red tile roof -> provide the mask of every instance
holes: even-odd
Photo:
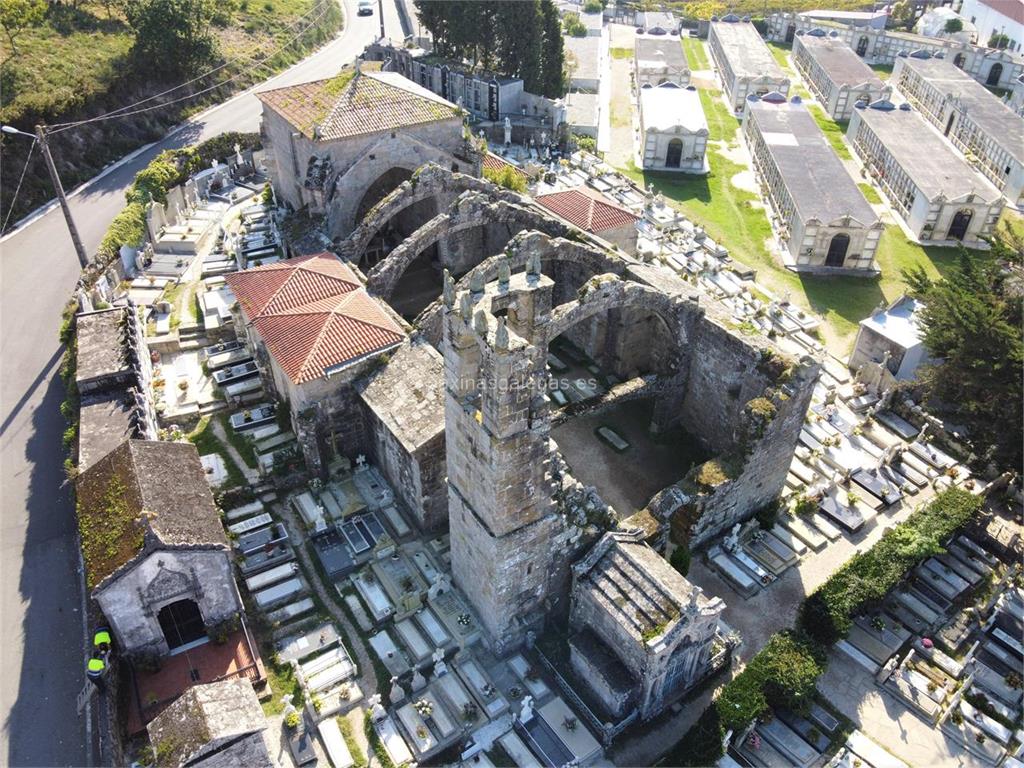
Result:
[[[462,118],[457,106],[448,102],[397,73],[381,72],[363,72],[357,76],[351,68],[332,78],[264,91],[256,94],[263,104],[277,113],[308,138],[327,141],[437,121]]]
[[[1013,20],[1015,23],[1024,23],[1024,2],[1021,0],[981,0],[982,4],[987,6],[995,10],[1002,15]]]
[[[633,224],[640,218],[628,210],[613,203],[603,196],[586,188],[575,188],[536,197],[536,202],[566,220],[586,231],[594,233]]]
[[[299,384],[322,377],[327,370],[396,344],[405,338],[403,330],[377,302],[367,294],[350,268],[331,254],[323,253],[231,274],[226,278],[247,317],[259,334],[272,357],[293,382]]]

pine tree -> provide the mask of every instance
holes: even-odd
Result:
[[[561,98],[565,92],[564,54],[561,23],[558,11],[551,0],[541,0],[542,28],[543,32],[542,39],[541,61],[542,95],[551,98]]]

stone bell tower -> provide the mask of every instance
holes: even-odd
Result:
[[[532,259],[525,272],[511,277],[507,263],[502,265],[497,281],[485,286],[478,282],[456,295],[450,276],[445,275],[443,347],[446,395],[445,415],[452,567],[454,581],[470,601],[488,631],[493,649],[501,655],[522,643],[527,630],[539,628],[550,605],[555,543],[563,522],[553,503],[550,473],[549,406],[545,391],[547,342],[546,327],[550,319],[553,281],[540,273],[539,259]]]

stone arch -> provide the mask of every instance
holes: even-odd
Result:
[[[395,168],[405,169],[412,175],[420,167],[431,162],[448,167],[459,160],[443,149],[429,144],[408,134],[397,132],[381,138],[363,151],[358,160],[338,172],[324,187],[328,192],[327,200],[328,226],[331,238],[345,237],[354,231],[359,223],[357,216],[358,208],[365,192],[375,180]]]
[[[653,316],[665,326],[668,338],[674,346],[665,369],[654,377],[644,377],[646,381],[644,388],[655,397],[651,428],[658,432],[677,422],[680,418],[689,368],[688,342],[691,336],[691,325],[697,308],[689,298],[671,295],[639,283],[622,279],[612,274],[603,274],[589,280],[579,292],[577,299],[555,307],[545,328],[545,347],[558,337],[580,324],[600,314],[639,310]]]
[[[443,210],[460,194],[467,191],[491,193],[498,197],[519,198],[512,193],[504,192],[490,182],[470,175],[451,171],[435,163],[428,163],[411,172],[411,178],[401,184],[369,209],[351,234],[340,246],[339,251],[343,258],[353,263],[359,263],[366,249],[383,227],[397,215],[411,206],[428,199],[437,200],[439,210]]]
[[[381,262],[376,265],[367,276],[367,290],[386,300],[390,298],[398,282],[411,263],[428,247],[462,231],[491,224],[504,224],[519,231],[529,228],[539,230],[553,236],[571,236],[579,231],[528,207],[500,200],[494,201],[486,195],[474,192],[464,192],[453,204],[448,212],[440,214],[417,230]]]
[[[609,273],[621,276],[633,261],[631,257],[611,253],[600,248],[560,237],[553,237],[536,229],[518,233],[509,243],[505,252],[490,256],[464,275],[456,285],[456,291],[466,290],[475,281],[480,284],[493,283],[498,277],[500,263],[507,262],[510,272],[515,272],[524,268],[531,254],[538,254],[542,264],[563,263],[577,264],[586,268],[594,275]],[[422,311],[414,323],[432,345],[438,346],[441,340],[443,311],[441,302],[438,298]]]
[[[1004,70],[1002,63],[996,62],[990,68],[985,84],[988,86],[997,86],[1002,78],[1003,68]]]

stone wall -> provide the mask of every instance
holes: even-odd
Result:
[[[177,549],[162,549],[155,551],[96,591],[94,597],[114,631],[119,650],[125,653],[141,652],[167,654],[168,647],[158,621],[159,609],[178,600],[190,599],[196,602],[207,626],[230,618],[242,609],[232,573],[229,553],[221,549]]]

